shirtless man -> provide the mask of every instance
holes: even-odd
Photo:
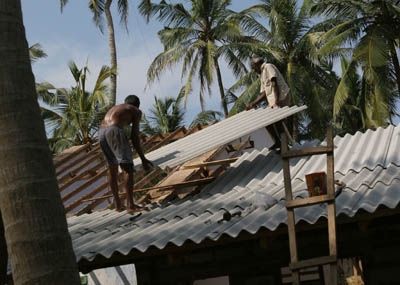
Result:
[[[133,154],[128,139],[125,134],[123,128],[132,124],[131,133],[131,141],[142,162],[143,169],[147,171],[154,165],[145,157],[141,147],[139,135],[139,125],[142,114],[141,110],[139,109],[140,101],[138,97],[134,95],[130,95],[125,98],[125,103],[112,107],[107,113],[101,125],[99,133],[99,143],[108,163],[109,171],[109,181],[113,196],[116,210],[121,212],[123,209],[119,196],[118,185],[118,166],[120,166],[123,172],[123,187],[126,193],[128,211],[134,212],[138,208],[133,201],[133,193],[134,179],[133,174],[134,170],[133,159]]]

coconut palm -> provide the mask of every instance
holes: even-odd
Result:
[[[220,121],[223,115],[222,113],[217,111],[211,110],[206,110],[197,114],[196,116],[191,123],[190,122],[189,128],[195,127],[199,125],[203,126],[205,125],[209,125],[214,123]]]
[[[29,47],[29,53],[32,64],[33,63],[37,61],[39,59],[47,57],[47,55],[45,51],[43,50],[42,46],[38,43],[36,43]]]
[[[350,93],[346,83],[353,74],[353,69],[361,69],[368,93],[372,100],[380,100],[381,104],[384,104],[389,112],[380,112],[384,117],[374,121],[388,122],[391,116],[395,115],[393,101],[400,96],[400,68],[398,56],[396,51],[399,47],[400,11],[400,1],[386,0],[367,1],[361,0],[350,1],[332,0],[321,0],[314,3],[312,10],[314,14],[328,16],[327,21],[335,21],[336,25],[326,32],[321,39],[323,45],[319,53],[330,55],[338,55],[341,48],[346,47],[353,48],[350,62],[343,72],[342,79],[335,94],[334,111],[335,117],[344,108]],[[393,83],[397,84],[397,92],[393,92]]]
[[[335,117],[337,132],[341,134],[354,133],[357,131],[364,131],[370,128],[374,129],[380,126],[385,126],[389,121],[390,113],[395,107],[394,96],[391,96],[387,99],[392,99],[392,101],[386,101],[385,98],[380,97],[381,93],[377,92],[369,85],[366,77],[358,72],[355,65],[351,65],[350,61],[343,57],[341,60],[342,71],[347,73],[341,83],[341,88],[345,89],[348,94],[346,101],[341,108]],[[395,91],[394,84],[387,87]]]
[[[143,133],[149,135],[170,133],[183,126],[184,124],[184,116],[185,112],[182,105],[182,102],[184,98],[184,89],[182,89],[176,98],[172,97],[158,98],[155,95],[154,99],[155,101],[153,105],[149,110],[150,114],[149,116],[143,116],[142,124],[141,128]]]
[[[242,45],[239,51],[249,57],[253,54],[263,57],[268,62],[275,64],[284,76],[290,88],[291,104],[305,104],[309,107],[306,112],[306,117],[301,120],[307,133],[312,133],[316,136],[323,136],[325,127],[331,118],[331,101],[333,96],[332,91],[336,88],[337,78],[331,71],[332,65],[327,61],[318,57],[316,45],[319,33],[325,26],[321,25],[313,26],[309,14],[309,1],[303,1],[302,7],[298,7],[296,0],[261,0],[260,3],[242,11],[240,14],[242,26],[250,35],[254,36],[255,42],[251,43],[246,46]],[[248,103],[252,101],[259,95],[260,85],[258,75],[253,72],[249,72],[235,83],[228,91],[231,102],[235,102],[231,112],[233,114],[243,110]],[[239,95],[231,96],[238,92]]]
[[[31,67],[28,47],[23,26],[21,4],[19,0],[0,0],[0,33],[5,40],[0,41],[0,56],[1,60],[0,69],[0,139],[1,143],[0,154],[1,169],[0,174],[0,209],[4,227],[14,284],[54,284],[55,280],[59,284],[80,284],[78,270],[67,225],[65,214],[58,188],[51,156],[47,143],[36,95],[34,78]],[[1,259],[5,257],[2,252]]]
[[[100,31],[103,32],[103,26],[104,18],[105,16],[108,33],[108,40],[110,53],[111,65],[110,63],[111,70],[115,71],[110,77],[111,84],[110,87],[110,105],[115,105],[116,100],[117,84],[117,54],[113,16],[111,12],[111,8],[113,3],[117,3],[118,12],[119,14],[121,23],[127,28],[127,24],[129,7],[129,0],[89,0],[89,8],[93,15],[93,20],[97,27],[99,27]],[[61,10],[70,1],[68,0],[60,0],[61,6]],[[142,1],[144,4],[148,1]]]
[[[231,0],[189,0],[189,9],[182,4],[169,4],[162,0],[160,4],[144,5],[139,6],[141,13],[150,16],[155,16],[167,26],[158,33],[165,50],[155,58],[148,70],[148,82],[151,83],[167,70],[182,61],[182,77],[186,76],[185,93],[185,99],[192,90],[192,83],[195,76],[199,76],[200,88],[199,96],[202,109],[204,109],[204,94],[207,89],[209,93],[216,76],[220,93],[221,103],[225,116],[229,113],[225,99],[225,93],[220,66],[221,57],[225,57],[229,66],[233,69],[236,75],[242,73],[246,68],[230,47],[229,43],[246,40],[242,35],[238,20],[234,17],[235,13],[229,9]]]
[[[176,98],[172,97],[160,98],[154,97],[155,101],[152,107],[149,111],[151,115],[143,116],[141,127],[141,132],[147,135],[163,134],[172,132],[183,126],[184,126],[184,119],[185,111],[183,107],[184,94],[184,87],[183,87]],[[216,122],[221,118],[222,114],[219,112],[211,110],[199,112],[190,124],[189,127],[194,127],[198,125],[207,125]]]
[[[58,152],[70,146],[83,144],[93,142],[99,127],[101,121],[105,114],[108,104],[108,99],[107,94],[108,88],[105,82],[112,74],[112,69],[106,66],[102,67],[99,73],[92,92],[87,92],[86,87],[86,78],[89,71],[87,65],[82,68],[78,68],[74,62],[70,62],[69,67],[75,81],[75,86],[70,89],[57,89],[52,93],[45,93],[42,97],[44,102],[56,109],[57,114],[51,122],[53,127],[52,131],[52,135],[49,141],[51,147],[54,152]]]

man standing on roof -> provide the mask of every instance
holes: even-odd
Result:
[[[133,195],[134,179],[133,174],[134,170],[132,150],[123,128],[132,124],[130,137],[134,148],[141,159],[144,170],[149,170],[153,165],[145,156],[141,147],[139,135],[139,126],[142,114],[141,110],[139,109],[140,101],[136,95],[130,95],[126,97],[124,104],[113,106],[106,114],[101,126],[99,133],[99,140],[100,146],[108,163],[109,173],[109,181],[111,190],[114,197],[114,203],[117,211],[123,210],[119,196],[118,185],[118,165],[122,169],[123,175],[123,186],[126,194],[128,211],[133,212],[139,208],[133,201]]]
[[[252,108],[258,104],[262,101],[266,101],[271,108],[276,108],[290,105],[289,104],[289,88],[282,75],[279,71],[276,66],[270,63],[266,63],[261,57],[253,57],[251,61],[251,67],[254,71],[260,75],[260,96],[247,107]]]
[[[284,79],[282,75],[279,71],[276,66],[270,63],[266,63],[261,57],[253,57],[251,60],[251,67],[254,71],[260,75],[260,95],[246,108],[249,109],[253,108],[258,104],[263,101],[267,102],[269,107],[273,108],[277,108],[281,107],[288,106],[290,101],[289,94],[290,89]],[[283,131],[280,124],[275,124],[276,128],[276,131],[273,126],[268,126],[267,129],[269,133],[274,137],[275,143],[268,149],[275,149],[280,148],[280,143],[281,145],[279,134]]]

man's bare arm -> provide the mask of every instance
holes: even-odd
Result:
[[[135,149],[142,161],[142,165],[143,167],[146,171],[150,170],[153,165],[153,163],[146,158],[142,149],[140,141],[139,132],[140,132],[139,127],[140,122],[141,118],[141,111],[139,111],[137,118],[134,119],[132,123],[132,127],[131,136],[132,143]]]
[[[251,109],[255,106],[259,104],[260,102],[265,101],[266,101],[266,99],[265,92],[262,92],[257,98],[248,105],[246,109]]]

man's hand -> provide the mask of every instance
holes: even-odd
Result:
[[[149,160],[145,158],[143,159],[142,160],[142,165],[144,170],[147,171],[151,170],[154,166],[152,162]]]

